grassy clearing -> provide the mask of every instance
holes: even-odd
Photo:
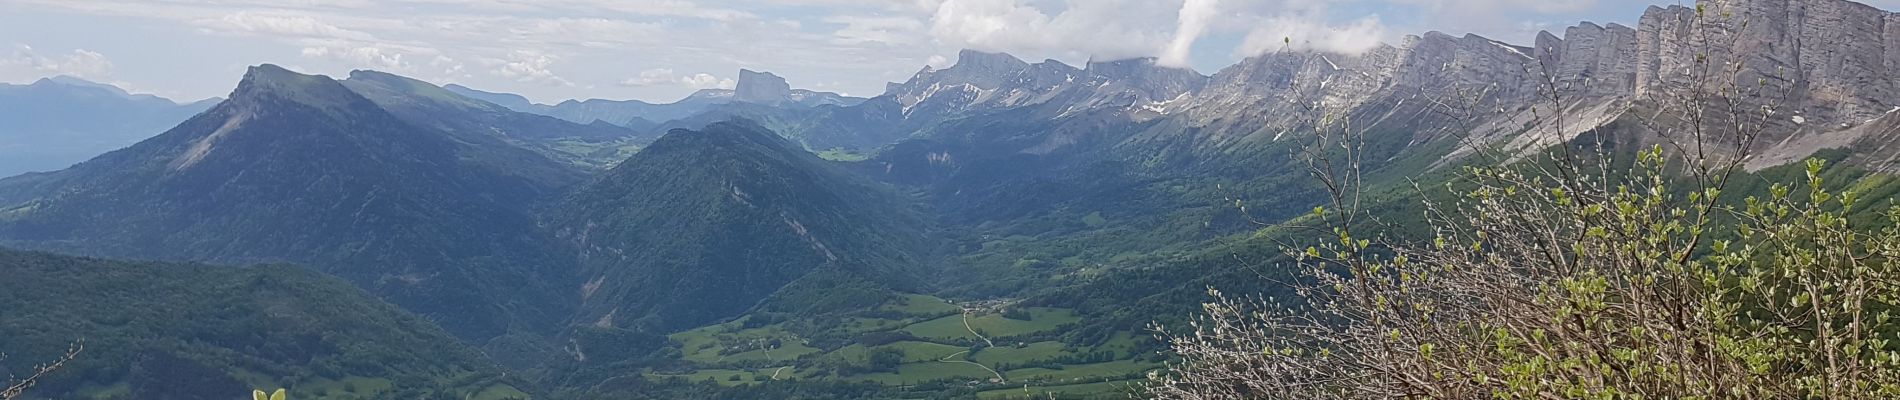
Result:
[[[1106,377],[1118,377],[1126,375],[1141,373],[1161,366],[1160,365],[1130,360],[1118,360],[1100,363],[1065,366],[1061,369],[1031,368],[1004,371],[1005,376],[1014,381],[1025,381],[1066,383],[1084,381]]]
[[[1044,342],[1031,343],[1022,348],[1006,346],[999,342],[999,347],[984,348],[971,357],[975,361],[987,365],[996,365],[1002,363],[1017,364],[1043,360],[1076,354],[1074,350],[1061,342],[1048,341]]]
[[[872,332],[887,331],[902,328],[910,323],[906,321],[877,318],[847,317],[836,325],[836,329],[845,332],[867,333]]]
[[[915,336],[928,339],[949,341],[972,340],[977,340],[977,337],[965,328],[961,315],[952,315],[906,326],[904,330]]]
[[[645,374],[650,379],[660,380],[676,378],[681,378],[694,382],[711,381],[724,386],[736,386],[763,383],[771,380],[771,370],[763,370],[753,371],[726,369],[702,369],[693,373],[687,374]]]
[[[669,338],[682,344],[682,359],[696,363],[709,365],[725,362],[738,362],[763,360],[770,361],[792,360],[804,355],[822,351],[805,345],[802,339],[777,325],[748,329],[740,329],[740,323],[736,321],[696,329],[671,335]]]
[[[487,388],[471,396],[470,400],[500,400],[523,399],[530,399],[532,396],[514,387],[505,385],[495,385]]]
[[[1122,379],[1158,366],[1128,359],[1137,356],[1144,337],[1133,333],[1120,334],[1098,347],[1074,347],[1052,339],[1020,344],[1011,337],[1030,340],[1029,335],[1050,334],[1080,321],[1071,310],[1051,308],[1020,308],[1008,313],[1020,319],[1007,318],[996,312],[971,315],[966,329],[962,307],[933,296],[905,295],[861,314],[824,321],[824,333],[815,333],[809,342],[798,336],[801,321],[794,320],[745,329],[746,319],[704,327],[669,336],[681,346],[682,359],[700,368],[696,373],[682,375],[648,374],[651,379],[680,378],[696,382],[709,380],[727,386],[767,382],[779,366],[789,367],[779,373],[784,378],[872,382],[885,385],[902,386],[941,381],[987,381],[996,376],[986,368],[1008,367],[1016,370],[1001,372],[1013,383],[1029,383],[1033,393],[1058,393],[1065,397],[1082,393],[1115,393],[1099,381]],[[870,365],[873,351],[896,349],[903,353],[893,372],[835,375],[845,367]],[[874,333],[904,331],[917,338],[870,347],[855,340]],[[995,340],[997,347],[987,347],[964,356],[971,343],[984,343],[971,333],[972,328]],[[1079,362],[1083,359],[1120,361],[1075,365],[1052,365],[1056,362]],[[834,343],[837,349],[825,350],[807,343]],[[1050,390],[1039,389],[1033,385],[1049,385]],[[955,362],[941,362],[947,357]]]
[[[825,357],[835,357],[862,362],[869,358],[868,354],[874,349],[891,348],[903,351],[905,355],[903,359],[905,363],[935,362],[947,356],[967,350],[963,347],[925,342],[907,341],[872,347],[866,347],[862,345],[854,344],[829,353]]]
[[[907,294],[878,307],[875,311],[895,312],[915,316],[926,316],[930,317],[961,313],[961,308],[943,299],[925,295]]]
[[[900,366],[897,373],[884,373],[847,376],[842,378],[847,380],[870,381],[892,386],[912,385],[921,383],[947,379],[956,380],[988,380],[994,376],[988,371],[975,365],[961,363],[932,362],[904,364]]]
[[[978,398],[982,400],[1043,400],[1050,399],[1052,394],[1058,399],[1128,399],[1127,392],[1131,390],[1136,383],[1132,381],[1116,381],[1054,386],[1025,386],[1017,388],[986,391],[977,393]]]
[[[918,337],[952,341],[978,339],[969,331],[970,327],[993,339],[1052,331],[1080,320],[1072,311],[1052,308],[1026,308],[1025,311],[1032,317],[1028,320],[1007,319],[1000,314],[987,314],[969,317],[969,328],[966,329],[962,315],[953,315],[917,324],[904,328]]]

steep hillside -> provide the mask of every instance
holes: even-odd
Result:
[[[583,304],[575,322],[597,326],[666,332],[726,318],[757,307],[788,311],[812,311],[876,304],[884,300],[886,289],[912,287],[922,273],[925,225],[909,199],[848,174],[754,123],[725,121],[698,131],[676,130],[567,198],[551,221],[559,236],[579,248],[585,284],[579,286]]]

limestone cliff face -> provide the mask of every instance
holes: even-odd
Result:
[[[1563,38],[1558,38],[1546,32],[1540,35],[1537,45],[1538,55],[1548,75],[1559,88],[1591,95],[1614,95],[1634,93],[1637,77],[1638,30],[1617,24],[1601,26],[1587,21],[1579,25],[1566,29]]]
[[[893,84],[886,95],[902,106],[906,116],[966,115],[1037,106],[1049,117],[1120,112],[1135,121],[1167,120],[1162,132],[1148,132],[1128,140],[1213,145],[1213,152],[1235,143],[1279,140],[1321,115],[1350,115],[1390,122],[1400,118],[1419,128],[1445,123],[1423,115],[1460,113],[1480,120],[1460,122],[1477,131],[1464,133],[1487,140],[1509,140],[1526,152],[1586,132],[1621,117],[1631,105],[1675,102],[1725,90],[1742,93],[1744,109],[1776,108],[1762,151],[1813,136],[1863,125],[1900,108],[1900,32],[1900,15],[1848,0],[1702,0],[1695,6],[1649,7],[1635,26],[1583,22],[1557,33],[1543,32],[1527,47],[1472,35],[1457,36],[1432,32],[1354,54],[1293,50],[1262,53],[1205,78],[1190,71],[1156,67],[1150,59],[1092,63],[1080,69],[1052,61],[1032,64],[1007,55],[965,51],[956,66],[940,70],[926,68],[907,83]],[[1554,107],[1574,113],[1560,124],[1542,125]],[[1433,134],[1415,131],[1414,143],[1430,140]],[[1523,132],[1539,132],[1540,137],[1525,140]]]
[[[1083,69],[1052,60],[1032,64],[1007,54],[964,50],[955,65],[941,70],[927,67],[906,82],[889,84],[885,96],[900,104],[907,119],[939,119],[984,112],[1027,107],[1045,107],[1053,115],[1096,110],[1127,110],[1183,96],[1198,91],[1209,79],[1193,70],[1160,66],[1151,58],[1144,58],[1090,63]]]
[[[789,100],[792,95],[792,88],[785,79],[769,72],[758,72],[746,69],[741,69],[734,90],[733,100],[743,102],[762,104],[775,104]]]
[[[1857,125],[1893,110],[1900,101],[1900,86],[1891,78],[1900,73],[1900,16],[1863,4],[1842,0],[1703,0],[1700,20],[1696,9],[1679,6],[1650,8],[1643,17],[1639,32],[1637,95],[1653,96],[1683,89],[1699,73],[1733,61],[1742,67],[1735,84],[1745,92],[1758,91],[1762,102],[1777,101],[1785,94],[1782,109],[1801,115],[1806,124]]]
[[[1507,136],[1536,121],[1526,111],[1542,104],[1548,111],[1551,89],[1561,95],[1562,107],[1586,115],[1555,130],[1554,135],[1572,136],[1614,119],[1624,103],[1648,101],[1677,101],[1695,93],[1716,93],[1725,89],[1741,92],[1745,110],[1773,105],[1778,110],[1760,151],[1812,135],[1860,126],[1896,110],[1900,98],[1900,34],[1900,15],[1846,0],[1702,0],[1699,6],[1650,7],[1635,27],[1584,22],[1556,34],[1544,31],[1528,49],[1471,35],[1456,37],[1434,32],[1357,54],[1278,52],[1257,56],[1217,73],[1205,88],[1166,108],[1210,136],[1259,137],[1294,127],[1316,112],[1373,114],[1406,101],[1436,101],[1450,108],[1483,109],[1477,135]]]

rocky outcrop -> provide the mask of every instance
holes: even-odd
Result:
[[[1052,61],[1032,65],[1005,54],[964,51],[955,66],[940,70],[927,68],[906,83],[890,85],[888,95],[903,107],[904,115],[960,115],[1033,106],[1063,116],[1123,111],[1135,121],[1170,119],[1163,131],[1145,139],[1182,143],[1168,134],[1197,136],[1186,141],[1205,145],[1251,140],[1272,141],[1324,114],[1353,114],[1375,119],[1414,118],[1424,113],[1463,114],[1480,120],[1460,122],[1478,131],[1465,133],[1489,140],[1513,140],[1511,147],[1530,150],[1586,132],[1620,118],[1632,104],[1680,103],[1695,93],[1741,92],[1745,110],[1773,106],[1777,113],[1763,147],[1860,125],[1900,108],[1900,53],[1900,15],[1848,0],[1703,0],[1694,6],[1649,7],[1636,26],[1583,22],[1557,33],[1542,32],[1528,48],[1473,35],[1457,36],[1431,32],[1355,54],[1286,50],[1258,55],[1204,78],[1192,71],[1161,68],[1146,59],[1092,62],[1080,70]],[[1558,125],[1539,125],[1554,107],[1583,115]],[[1415,142],[1430,139],[1426,133],[1415,133]]]
[[[940,119],[973,113],[1033,106],[1048,106],[1050,113],[1063,114],[1088,110],[1124,110],[1173,99],[1198,91],[1207,81],[1207,77],[1189,69],[1158,66],[1153,58],[1144,58],[1087,63],[1086,68],[1078,68],[1053,60],[1031,64],[1007,54],[964,50],[955,65],[941,70],[927,67],[906,82],[889,84],[885,95],[901,105],[906,118]]]
[[[741,69],[734,90],[733,101],[745,102],[770,105],[785,102],[790,100],[792,93],[791,87],[785,79],[769,72],[758,72],[746,69]]]
[[[1100,62],[1089,62],[1083,72],[1091,79],[1115,86],[1111,91],[1125,91],[1140,98],[1152,100],[1168,100],[1184,94],[1196,91],[1206,84],[1209,78],[1190,69],[1157,66],[1155,58],[1138,58],[1124,60]]]
[[[1900,16],[1867,5],[1843,0],[1705,0],[1696,8],[1679,6],[1650,8],[1643,17],[1639,33],[1637,95],[1654,96],[1686,89],[1694,82],[1706,82],[1704,90],[1732,83],[1759,103],[1777,104],[1788,114],[1802,115],[1803,124],[1857,125],[1891,111],[1900,100],[1900,88],[1891,78],[1900,72]],[[1727,77],[1719,69],[1737,63],[1742,67],[1734,80],[1699,78],[1703,76]]]
[[[1565,35],[1560,39],[1546,32],[1540,33],[1537,45],[1538,57],[1549,79],[1560,89],[1592,95],[1620,95],[1634,92],[1637,78],[1638,30],[1618,24],[1603,26],[1588,22],[1565,29]]]

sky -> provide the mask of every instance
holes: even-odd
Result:
[[[1539,30],[1561,31],[1581,21],[1633,25],[1648,4],[1677,4],[1680,0],[143,0],[0,0],[0,82],[22,83],[53,75],[70,75],[185,101],[227,95],[248,66],[269,62],[302,72],[342,77],[355,69],[381,70],[442,84],[455,83],[484,90],[519,93],[541,103],[590,98],[674,101],[698,89],[731,87],[740,68],[775,72],[797,87],[869,97],[882,93],[885,82],[904,81],[925,66],[948,67],[961,49],[1009,53],[1033,62],[1051,58],[1079,66],[1087,61],[1150,57],[1210,74],[1252,55],[1285,46],[1350,53],[1429,31],[1476,34],[1527,46]],[[1868,3],[1890,10],[1900,7],[1900,0],[1874,0]]]

